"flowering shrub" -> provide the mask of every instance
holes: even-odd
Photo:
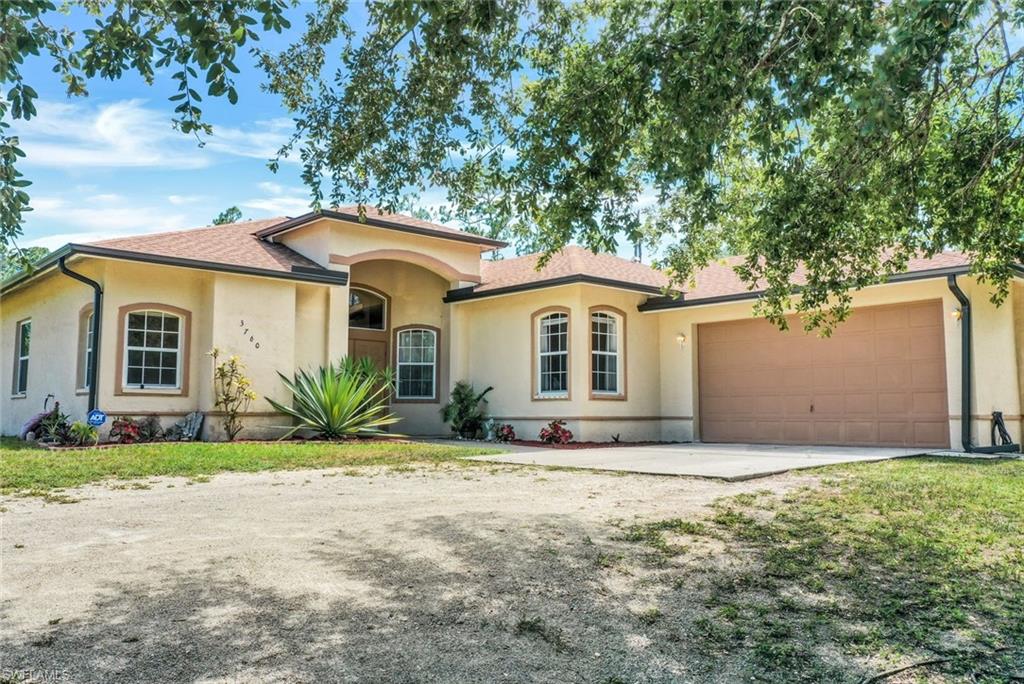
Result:
[[[214,366],[214,406],[223,412],[222,424],[228,441],[233,441],[243,427],[241,417],[248,409],[251,403],[258,396],[251,388],[251,380],[243,374],[245,366],[237,355],[233,355],[223,362],[219,362],[220,350],[214,347],[208,355],[212,357]]]
[[[496,426],[494,434],[496,441],[505,443],[510,442],[516,439],[516,435],[513,426],[509,424],[503,424]]]
[[[111,424],[111,428],[109,434],[110,439],[121,444],[132,444],[140,441],[140,424],[134,419],[127,416],[122,416],[114,419]]]
[[[541,442],[552,444],[565,444],[571,441],[573,437],[572,432],[565,427],[566,423],[562,420],[554,420],[541,430],[539,434],[539,438]]]

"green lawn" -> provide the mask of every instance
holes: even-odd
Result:
[[[16,439],[3,437],[0,443],[0,491],[43,494],[50,490],[73,487],[106,479],[128,479],[155,476],[204,476],[227,471],[243,472],[311,468],[378,466],[407,466],[417,464],[476,464],[459,457],[495,452],[489,449],[403,442],[331,443],[322,442],[218,443],[160,443],[89,450],[53,451],[31,447]]]
[[[915,667],[887,681],[940,681],[1003,682],[1024,676],[1024,461],[959,460],[918,458],[827,468],[810,474],[825,481],[780,498],[768,493],[732,497],[719,501],[711,518],[702,522],[672,519],[627,526],[619,539],[636,545],[644,560],[671,590],[698,597],[699,610],[684,621],[690,637],[709,657],[743,661],[746,677],[764,681],[857,681],[895,667],[931,660],[942,661]]]

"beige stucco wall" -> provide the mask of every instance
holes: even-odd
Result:
[[[440,409],[447,400],[449,391],[450,352],[452,343],[449,315],[450,308],[442,300],[450,284],[441,277],[420,267],[399,262],[373,260],[352,265],[350,272],[350,282],[352,286],[364,285],[388,295],[390,301],[388,341],[391,366],[395,364],[394,331],[398,328],[410,325],[426,325],[439,329],[437,400],[428,402],[395,402],[392,409],[403,420],[392,428],[394,432],[412,435],[444,435],[449,431],[440,418]]]
[[[283,234],[274,238],[310,259],[324,266],[331,265],[333,255],[335,266],[348,266],[343,262],[380,250],[402,250],[410,253],[409,258],[421,255],[443,263],[467,278],[448,277],[449,283],[454,286],[461,282],[478,281],[480,270],[480,248],[476,244],[420,235],[346,221],[324,218]]]
[[[0,432],[14,435],[29,418],[43,410],[44,400],[49,393],[60,403],[63,411],[75,419],[84,419],[87,409],[87,395],[76,387],[78,374],[78,322],[81,308],[93,301],[93,289],[62,275],[54,273],[42,277],[36,286],[16,291],[0,300],[0,394],[3,398],[0,410]],[[27,390],[24,397],[12,397],[16,331],[18,322],[31,317],[32,324]],[[100,277],[102,266],[93,262],[86,265],[72,264],[73,268],[94,279]]]
[[[1015,347],[1012,301],[997,309],[989,300],[989,290],[970,278],[960,277],[960,285],[971,299],[974,318],[974,372],[972,433],[975,444],[987,444],[991,410],[1003,410],[1009,420],[1008,425],[1016,440],[1020,438],[1020,392],[1018,382],[1020,374]],[[664,420],[662,426],[662,438],[670,440],[699,439],[698,378],[695,355],[698,327],[702,323],[742,319],[752,316],[752,304],[748,301],[702,307],[686,308],[647,314],[659,320],[658,349],[662,371],[661,394],[662,412],[667,416],[680,416],[677,420]],[[942,278],[868,288],[854,294],[854,307],[939,299],[943,302],[945,337],[947,386],[950,421],[950,443],[953,448],[960,448],[960,397],[961,387],[960,324],[951,314],[958,304]],[[681,346],[677,340],[681,333],[688,340]]]
[[[491,385],[496,389],[488,396],[491,415],[502,422],[512,423],[521,438],[535,439],[541,427],[552,419],[564,419],[579,440],[609,441],[614,434],[625,440],[650,439],[656,436],[660,422],[659,363],[655,343],[658,328],[657,319],[639,314],[635,308],[647,297],[641,294],[591,285],[568,285],[512,295],[462,302],[453,306],[458,336],[452,379],[469,379],[479,390]],[[570,309],[570,395],[568,399],[537,399],[533,398],[532,314],[551,305]],[[594,306],[611,306],[624,312],[626,337],[626,399],[591,399],[589,391],[589,309]]]

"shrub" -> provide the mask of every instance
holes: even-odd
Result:
[[[138,429],[138,442],[152,442],[160,440],[164,435],[164,431],[157,415],[149,414],[137,423]]]
[[[214,392],[214,406],[224,413],[222,424],[228,441],[233,441],[242,428],[240,415],[247,411],[251,403],[258,396],[251,388],[251,380],[244,375],[243,371],[245,367],[237,355],[232,355],[224,362],[218,363],[220,350],[214,347],[209,354],[213,358],[214,370],[213,376]]]
[[[565,427],[566,423],[562,420],[552,420],[546,427],[542,428],[539,434],[539,438],[541,442],[552,444],[564,444],[568,443],[572,440],[573,436],[572,432]]]
[[[121,444],[132,444],[141,441],[141,425],[134,419],[127,416],[121,416],[114,419],[111,424],[111,428],[109,434],[110,439]]]
[[[496,427],[495,432],[495,440],[499,442],[505,443],[513,441],[517,438],[513,426],[510,424],[501,424]]]
[[[42,441],[50,441],[62,445],[71,443],[72,439],[70,431],[71,427],[68,416],[61,412],[59,402],[55,402],[54,407],[47,416],[42,419],[39,427],[40,431],[39,438]]]
[[[452,432],[463,438],[471,439],[479,436],[487,417],[486,401],[485,397],[494,387],[488,387],[482,392],[478,394],[472,384],[465,381],[458,381],[452,391],[450,400],[441,410],[444,421],[451,424]]]
[[[98,442],[98,433],[96,427],[82,421],[75,421],[69,428],[70,443],[76,446],[96,445]]]
[[[383,428],[400,420],[388,410],[389,397],[393,386],[390,372],[378,371],[374,366],[343,361],[312,371],[298,370],[292,379],[278,373],[286,387],[292,395],[293,405],[289,407],[267,398],[274,409],[295,418],[298,422],[283,438],[287,438],[300,429],[309,428],[328,440],[361,434],[384,434]]]

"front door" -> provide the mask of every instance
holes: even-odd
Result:
[[[348,356],[355,358],[371,358],[379,369],[387,368],[388,364],[388,345],[386,339],[376,339],[366,335],[369,331],[354,329],[350,329],[349,335]]]

